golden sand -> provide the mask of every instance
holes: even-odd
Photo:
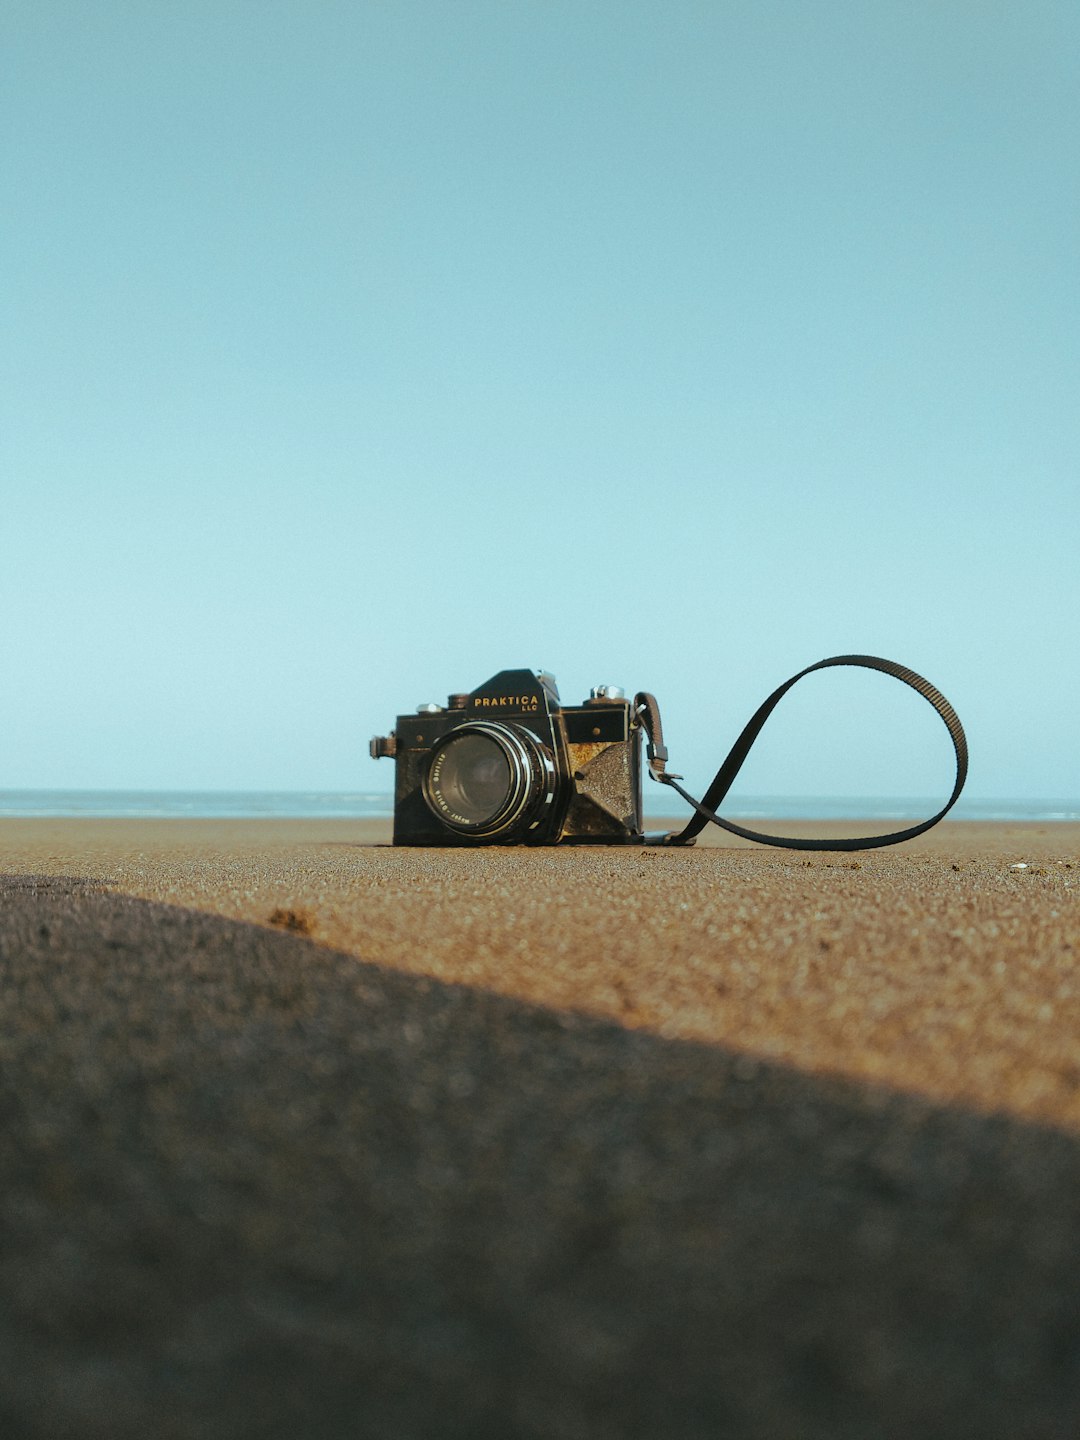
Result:
[[[0,1347],[10,1354],[12,1434],[231,1436],[1064,1436],[1080,1427],[1080,826],[948,824],[895,850],[814,854],[713,843],[694,848],[392,849],[387,826],[339,821],[36,821],[0,821],[0,950],[5,1002],[0,1044],[6,1220]]]

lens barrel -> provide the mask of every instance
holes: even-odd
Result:
[[[488,837],[537,828],[544,808],[554,797],[555,770],[551,755],[528,730],[516,725],[476,720],[457,727],[433,745],[421,788],[426,804],[441,822],[461,834]]]

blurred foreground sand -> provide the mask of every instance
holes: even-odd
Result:
[[[0,1081],[3,1232],[0,1344],[10,1379],[0,1405],[5,1434],[35,1436],[822,1436],[1076,1436],[1080,1418],[1080,826],[945,824],[909,846],[845,856],[711,844],[688,851],[621,848],[394,850],[376,822],[46,821],[0,821]]]

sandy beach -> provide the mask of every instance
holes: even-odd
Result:
[[[759,849],[719,836],[691,850],[621,848],[395,850],[380,822],[0,820],[0,1130],[2,1430],[7,1437],[245,1437],[588,1437],[809,1437],[836,1440],[939,1436],[1074,1440],[1080,1419],[1080,826],[944,824],[910,845],[852,855]]]

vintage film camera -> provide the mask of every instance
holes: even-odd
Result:
[[[394,733],[371,740],[371,756],[396,758],[394,837],[395,845],[440,845],[590,843],[690,845],[707,822],[753,842],[790,849],[855,851],[899,843],[920,836],[945,817],[960,796],[968,770],[968,742],[957,714],[945,697],[924,676],[894,661],[870,655],[839,655],[811,664],[774,690],[750,717],[700,801],[668,769],[659,708],[653,695],[641,691],[630,700],[616,687],[599,685],[580,706],[562,707],[553,677],[544,671],[504,670],[470,694],[450,695],[447,707],[423,704],[412,714],[399,717]],[[836,667],[855,667],[881,672],[914,689],[942,719],[953,746],[957,770],[951,795],[941,809],[923,822],[881,835],[845,837],[786,837],[752,830],[717,814],[762,727],[780,701],[805,675]],[[650,777],[677,793],[696,812],[681,831],[645,836],[642,830],[642,736]]]
[[[371,756],[395,758],[394,845],[438,845],[590,843],[642,843],[641,728],[633,704],[618,687],[599,685],[580,706],[562,706],[553,676],[544,671],[504,670],[470,693],[450,695],[446,708],[431,703],[398,718],[393,733],[371,740]]]

